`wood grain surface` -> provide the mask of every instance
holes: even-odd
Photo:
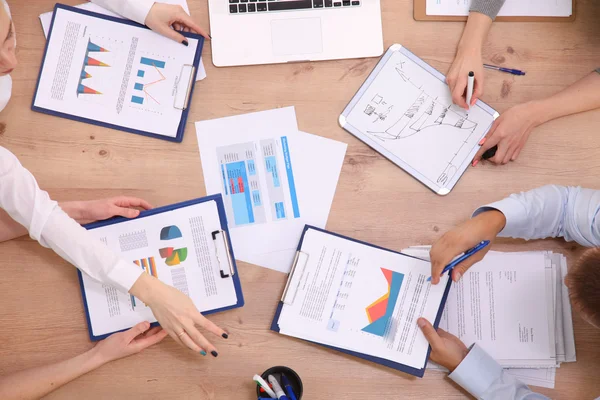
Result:
[[[45,43],[38,15],[52,9],[54,2],[12,0],[11,5],[17,33],[19,66],[13,73],[13,99],[0,116],[7,129],[0,134],[0,144],[13,152],[56,200],[92,199],[123,194],[144,197],[156,207],[206,195],[193,121],[295,105],[300,129],[349,144],[327,229],[397,250],[411,245],[428,244],[465,218],[478,206],[516,192],[547,184],[578,185],[600,189],[598,174],[600,170],[600,111],[564,118],[537,128],[517,161],[501,167],[484,165],[469,169],[450,195],[441,198],[337,126],[337,117],[378,60],[368,59],[216,69],[212,64],[210,41],[203,52],[208,78],[197,84],[183,143],[175,144],[32,112],[30,107]],[[202,358],[183,349],[169,339],[139,355],[108,364],[47,396],[51,399],[256,399],[252,376],[274,365],[286,365],[298,371],[304,382],[306,400],[419,399],[466,399],[468,394],[440,373],[428,372],[423,380],[268,331],[286,277],[282,274],[240,262],[238,266],[247,303],[243,308],[210,317],[231,332],[229,341],[217,341],[220,353],[218,359]],[[0,374],[60,360],[91,348],[75,269],[50,251],[27,238],[0,244]],[[484,61],[528,71],[523,78],[486,70],[484,100],[501,112],[518,103],[552,94],[581,78],[600,65],[600,5],[590,0],[580,0],[575,23],[495,23],[484,50]],[[444,73],[450,68],[464,23],[453,22],[417,22],[413,20],[413,0],[381,0],[385,45],[400,43]],[[578,362],[563,364],[557,373],[556,390],[538,389],[556,399],[594,398],[600,394],[596,368],[600,365],[600,333],[575,315],[574,320]],[[552,250],[565,254],[571,263],[581,251],[580,247],[557,240],[525,242],[505,240],[496,247],[501,250]],[[207,0],[188,0],[194,19],[208,28]],[[76,5],[81,0],[63,0],[66,4]]]

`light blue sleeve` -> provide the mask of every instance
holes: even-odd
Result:
[[[466,390],[473,396],[478,399],[487,400],[549,400],[546,396],[533,392],[524,384],[512,376],[505,373],[501,366],[478,345],[474,344],[465,358],[453,372],[448,377]]]
[[[579,187],[569,187],[553,185],[548,185],[530,191],[512,195],[505,199],[479,208],[475,212],[473,216],[492,209],[500,210],[506,217],[506,225],[499,236],[506,237],[522,238],[527,240],[534,239],[562,237],[568,241],[575,241],[586,247],[600,246],[600,190],[587,189]]]

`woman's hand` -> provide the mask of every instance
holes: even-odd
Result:
[[[175,5],[163,4],[156,2],[152,7],[144,23],[154,31],[187,46],[188,44],[186,37],[179,33],[180,31],[196,33],[201,35],[208,39],[209,37],[208,33],[198,25],[192,19],[181,6]]]
[[[537,103],[532,102],[516,105],[498,117],[481,143],[481,147],[474,158],[472,165],[476,166],[485,152],[494,146],[498,146],[496,153],[489,161],[498,164],[504,164],[516,160],[534,128],[542,122],[539,116]]]
[[[483,95],[484,81],[484,71],[482,59],[482,47],[492,23],[491,18],[483,14],[476,12],[471,12],[459,43],[456,56],[446,78],[446,81],[450,89],[453,103],[465,109],[475,104],[478,99]],[[470,71],[474,72],[475,77],[474,92],[471,100],[471,104],[467,104],[466,100],[467,78]]]
[[[126,331],[113,334],[100,342],[91,350],[102,364],[132,355],[138,353],[147,348],[162,341],[168,334],[160,327],[155,327],[150,329],[150,322],[141,322],[130,329]]]
[[[468,354],[468,349],[457,337],[447,332],[440,328],[436,331],[430,323],[424,318],[420,318],[416,321],[432,348],[430,355],[431,360],[446,368],[451,372],[457,367]]]
[[[450,89],[453,103],[467,110],[476,103],[479,98],[483,95],[484,79],[484,73],[481,50],[481,46],[477,44],[472,44],[468,41],[459,47],[453,63],[446,77],[446,81]],[[475,77],[473,94],[470,105],[466,101],[467,80],[470,71],[474,72]]]
[[[121,216],[127,218],[136,218],[140,213],[139,208],[146,210],[153,208],[148,202],[142,199],[133,197],[120,196],[112,198],[88,201],[66,202],[60,204],[61,208],[72,218],[76,220],[79,224],[84,224],[107,219],[117,216]]]
[[[195,326],[199,326],[217,336],[227,339],[228,335],[224,330],[218,327],[203,316],[196,308],[190,298],[178,290],[161,282],[147,274],[142,274],[130,289],[130,293],[142,300],[150,308],[163,329],[179,344],[203,355],[211,353],[214,357],[218,357],[218,350],[198,330]]]
[[[430,251],[432,284],[438,284],[443,270],[453,259],[471,249],[484,240],[488,240],[493,241],[506,224],[506,218],[502,212],[495,210],[483,212],[474,218],[468,220],[445,234],[433,244]],[[451,272],[453,281],[457,282],[472,265],[482,260],[490,249],[491,244],[471,256],[453,268]]]

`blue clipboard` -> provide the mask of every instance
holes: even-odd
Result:
[[[99,126],[164,140],[178,143],[182,142],[188,117],[192,97],[204,42],[204,37],[195,33],[179,32],[184,36],[199,40],[194,58],[192,75],[190,79],[191,84],[189,90],[187,101],[187,106],[183,109],[180,123],[175,137],[170,137],[135,129],[125,127],[118,125],[86,118],[35,106],[36,97],[39,89],[39,85],[53,29],[56,11],[61,9],[127,25],[138,27],[142,29],[149,29],[148,27],[129,20],[105,15],[61,4],[56,4],[54,10],[40,69],[32,102],[31,109],[34,111]]]
[[[380,73],[395,53],[400,53],[437,79],[445,83],[445,76],[440,72],[400,44],[393,44],[386,52],[339,117],[338,121],[341,127],[401,168],[437,194],[442,196],[449,194],[466,170],[479,149],[479,146],[472,147],[466,158],[458,165],[455,173],[450,178],[450,173],[444,172],[445,178],[440,177],[437,182],[433,181],[385,147],[380,141],[351,124],[348,119],[369,88],[378,77]],[[491,107],[479,99],[474,107],[478,107],[495,119],[500,115]],[[482,136],[478,138],[477,142],[491,129],[491,124],[484,131]]]
[[[423,377],[424,375],[431,350],[431,347],[429,347],[426,360],[423,368],[419,369],[370,355],[319,343],[308,341],[319,345],[369,361],[389,367],[418,377]],[[296,251],[301,251],[305,233],[310,229],[325,233],[354,242],[369,246],[378,249],[393,252],[411,258],[418,258],[371,244],[312,226],[306,225],[304,229],[298,246]],[[442,315],[451,285],[452,281],[448,280],[436,318],[433,325],[437,329]],[[284,303],[280,301],[277,307],[275,315],[271,325],[271,330],[277,332],[281,332],[278,323]]]
[[[149,210],[141,212],[137,219],[143,218],[193,205],[211,201],[215,201],[218,211],[222,231],[226,233],[228,242],[231,243],[226,214],[221,194],[217,194],[209,196]],[[231,258],[234,273],[232,277],[237,298],[237,303],[233,305],[217,309],[201,312],[206,315],[229,310],[242,307],[245,304],[239,275],[232,246],[229,246],[229,251]],[[88,306],[83,280],[82,272],[78,269],[78,275],[84,306],[90,339],[93,341],[101,340],[116,332],[97,336],[93,335],[90,316]],[[108,220],[96,222],[83,226],[89,230],[133,220],[122,217],[116,217]],[[150,326],[160,326],[157,321]]]

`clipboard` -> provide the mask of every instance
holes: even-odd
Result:
[[[413,16],[416,21],[435,21],[456,22],[467,21],[468,16],[455,16],[433,15],[427,15],[426,10],[426,0],[413,0]],[[576,0],[572,0],[573,6],[573,11],[571,16],[567,17],[545,17],[523,16],[497,16],[494,21],[501,22],[573,22],[576,18]]]
[[[421,260],[415,257],[391,250],[362,241],[348,237],[309,225],[305,225],[288,279],[281,298],[278,304],[270,329],[275,332],[281,332],[278,323],[284,304],[288,302],[293,302],[295,295],[293,282],[295,278],[299,280],[299,276],[308,260],[309,254],[302,252],[302,246],[305,234],[309,230],[314,230],[378,249],[388,251],[408,257]],[[422,369],[416,368],[382,358],[363,353],[353,351],[316,342],[308,341],[315,344],[353,356],[397,370],[420,378],[424,376],[425,371],[431,350],[431,346],[429,346],[425,363]],[[441,319],[452,282],[453,281],[449,279],[443,295],[441,303],[433,325],[437,329]]]
[[[348,132],[363,142],[416,179],[435,193],[442,196],[449,194],[469,167],[471,161],[479,149],[479,146],[474,146],[469,152],[466,158],[452,166],[456,169],[453,174],[447,173],[450,163],[446,166],[446,170],[435,180],[430,178],[385,147],[382,141],[354,126],[349,120],[349,116],[354,113],[355,109],[371,86],[378,78],[381,71],[386,67],[389,60],[398,52],[438,80],[445,84],[445,76],[405,47],[400,44],[392,44],[380,60],[345,108],[338,119],[339,125]],[[494,120],[499,117],[499,113],[483,101],[478,100],[474,107],[478,107],[491,116]],[[484,134],[488,132],[492,125],[491,122]],[[477,139],[476,144],[483,136],[483,135]]]
[[[217,256],[220,268],[220,274],[222,279],[231,277],[233,282],[237,298],[237,303],[233,305],[225,307],[202,312],[203,316],[233,309],[243,307],[245,303],[242,289],[228,228],[226,213],[221,194],[216,194],[175,204],[144,211],[135,219],[139,219],[201,203],[212,201],[216,203],[221,226],[220,230],[213,231],[211,237],[218,247],[223,248],[226,254],[222,257]],[[101,335],[93,335],[90,315],[84,285],[82,272],[78,269],[78,277],[85,311],[89,334],[91,341],[96,341],[101,340],[119,331]],[[122,217],[116,217],[105,221],[100,221],[85,225],[84,228],[90,230],[110,225],[126,222],[132,220]],[[159,326],[158,321],[151,324],[152,327]]]
[[[96,120],[77,116],[36,106],[35,103],[39,87],[43,69],[52,35],[56,11],[61,9],[110,21],[150,30],[150,28],[130,20],[109,16],[78,8],[57,3],[55,6],[40,68],[32,102],[31,109],[34,111],[68,119],[108,128],[178,143],[182,142],[189,113],[189,104],[193,95],[197,72],[201,58],[204,42],[204,37],[198,34],[183,32],[179,32],[184,36],[198,40],[198,44],[194,58],[193,63],[184,65],[181,72],[181,78],[177,84],[173,107],[182,111],[181,119],[175,137],[166,136]]]

